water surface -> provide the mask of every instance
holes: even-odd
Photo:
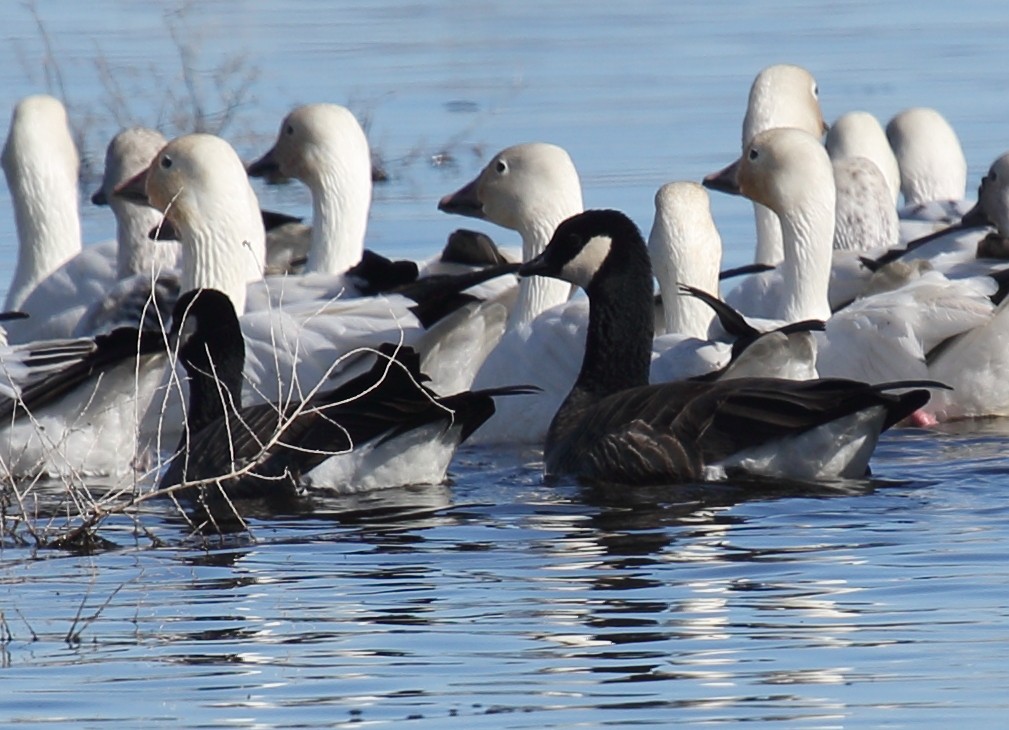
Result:
[[[333,500],[314,516],[253,521],[249,533],[204,542],[163,505],[149,505],[138,524],[114,517],[101,529],[108,548],[86,556],[0,540],[1,720],[5,725],[88,727],[298,727],[387,726],[485,728],[664,727],[676,724],[762,724],[769,727],[1002,727],[1008,715],[1009,593],[1006,427],[993,421],[939,432],[907,430],[885,435],[874,463],[875,480],[841,488],[756,490],[746,485],[609,493],[540,483],[538,453],[465,449],[452,466],[452,483]],[[267,148],[283,114],[296,102],[345,102],[369,120],[369,137],[393,179],[378,189],[369,230],[371,246],[394,255],[428,255],[459,225],[481,227],[503,243],[510,234],[436,212],[436,199],[470,178],[493,151],[516,142],[542,139],[566,146],[582,173],[587,205],[623,208],[647,230],[654,192],[664,181],[698,178],[728,162],[737,150],[746,92],[757,69],[779,60],[804,64],[816,74],[827,119],[857,107],[887,118],[910,104],[937,106],[959,130],[970,165],[972,185],[1006,147],[1007,86],[1001,50],[1009,15],[998,3],[847,4],[829,9],[807,2],[624,3],[243,1],[160,6],[115,0],[35,3],[89,162],[82,190],[91,192],[106,140],[125,119],[172,129],[171,119],[184,109],[178,48],[188,48],[208,110],[220,109],[213,73],[230,60],[234,74],[256,71],[225,135],[249,160]],[[46,44],[28,5],[5,6],[0,55],[0,108],[45,87]],[[729,265],[750,260],[750,207],[739,199],[713,199]],[[5,189],[0,192],[0,289],[7,284],[16,238]],[[268,207],[307,214],[308,194],[294,185],[259,189]],[[87,243],[113,235],[109,211],[81,207]],[[122,99],[112,96],[95,59],[103,59]]]

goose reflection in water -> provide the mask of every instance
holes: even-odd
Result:
[[[584,486],[568,496],[594,507],[594,513],[571,513],[544,508],[527,521],[552,536],[534,544],[548,560],[537,580],[539,601],[531,611],[540,627],[531,637],[556,648],[556,671],[611,675],[610,683],[685,679],[705,687],[685,696],[696,697],[713,688],[752,688],[754,700],[765,693],[764,685],[844,683],[851,668],[803,664],[821,659],[819,653],[801,653],[766,666],[767,642],[780,643],[783,650],[797,644],[814,649],[853,645],[859,641],[860,617],[874,605],[856,597],[862,589],[835,578],[789,580],[790,564],[819,560],[842,565],[857,561],[857,546],[838,546],[817,541],[814,530],[808,545],[783,549],[761,544],[764,527],[730,513],[728,508],[742,501],[774,502],[784,498],[807,498],[829,506],[831,497],[847,497],[875,491],[879,482],[863,481],[829,485],[783,484],[757,495],[746,485],[633,489]],[[655,578],[665,562],[682,563],[682,582],[674,588]],[[767,617],[757,624],[753,616]]]

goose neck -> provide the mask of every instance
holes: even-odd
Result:
[[[517,301],[509,317],[509,328],[530,323],[543,312],[567,301],[571,293],[571,285],[559,280],[540,276],[523,278],[520,282]],[[520,231],[523,243],[523,260],[528,261],[537,256],[545,249],[557,226],[566,216],[541,221],[528,226]]]
[[[338,171],[334,170],[320,176],[312,182],[313,215],[312,239],[306,267],[306,271],[334,274],[342,273],[359,263],[363,255],[364,241],[371,198],[371,185],[369,180],[366,185],[351,185]]]
[[[808,319],[828,319],[831,313],[828,296],[834,226],[833,200],[780,217],[784,244],[784,257],[780,266],[784,284],[781,318],[790,322]]]
[[[220,290],[228,296],[239,316],[245,312],[247,283],[262,278],[263,264],[262,243],[257,247],[256,242],[236,236],[222,237],[201,232],[193,232],[183,243],[182,292],[203,288]],[[258,277],[250,277],[258,268]]]
[[[758,203],[753,203],[756,226],[756,235],[757,241],[754,262],[760,264],[775,266],[781,262],[784,256],[783,233],[777,214],[770,209]]]
[[[648,384],[654,326],[651,273],[646,265],[642,271],[614,272],[589,286],[589,318],[584,358],[574,390],[599,398],[630,388]]]
[[[56,166],[43,167],[23,166],[13,171],[5,169],[14,202],[15,221],[19,242],[16,267],[5,305],[6,309],[16,309],[21,305],[36,285],[81,251],[81,233],[79,220],[76,179]]]
[[[161,219],[161,214],[152,208],[115,199],[110,203],[117,222],[117,277],[122,279],[141,274],[157,276],[160,271],[177,267],[179,248],[177,243],[169,241],[157,241],[150,238],[150,231],[157,227]]]

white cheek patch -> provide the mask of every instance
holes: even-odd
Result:
[[[598,271],[609,254],[612,246],[612,239],[608,236],[593,236],[583,247],[579,253],[564,266],[561,272],[561,278],[583,288],[587,288],[593,278]]]

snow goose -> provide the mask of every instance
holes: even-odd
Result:
[[[819,356],[816,364],[821,375],[849,376],[869,383],[926,376],[925,354],[948,338],[978,326],[989,320],[994,306],[989,298],[995,291],[995,282],[986,276],[952,281],[937,271],[925,271],[896,289],[861,298],[831,317],[827,300],[830,252],[835,218],[832,206],[835,196],[831,163],[819,141],[801,130],[777,129],[758,134],[738,161],[726,169],[730,174],[718,179],[722,190],[734,190],[775,210],[781,216],[786,258],[781,266],[782,286],[773,316],[786,321],[809,318],[826,319],[826,331],[818,337]]]
[[[303,497],[327,492],[346,493],[413,484],[442,482],[455,448],[494,412],[494,397],[529,392],[523,386],[439,396],[425,386],[417,354],[406,346],[382,345],[372,369],[334,389],[314,391],[305,401],[241,406],[242,365],[244,345],[239,321],[227,295],[207,289],[183,294],[173,314],[173,336],[180,336],[178,355],[190,379],[188,425],[169,468],[160,479],[159,488],[202,482],[173,492],[208,509],[215,521],[227,516],[226,508],[238,500],[259,500],[271,506],[291,507]]]
[[[136,204],[112,193],[115,188],[147,168],[150,162],[168,141],[159,131],[143,127],[131,127],[118,132],[107,146],[102,184],[91,197],[92,204],[109,206],[116,219],[117,265],[118,282],[94,302],[75,308],[82,313],[67,314],[77,319],[72,333],[77,336],[87,336],[110,331],[122,326],[143,327],[157,330],[170,312],[179,289],[178,270],[182,250],[175,241],[157,240],[150,233],[161,229],[162,214],[149,206]]]
[[[829,318],[828,290],[835,225],[836,190],[830,160],[817,138],[797,128],[780,128],[759,133],[746,146],[740,158],[719,172],[706,177],[704,183],[711,188],[735,194],[742,194],[778,214],[783,235],[783,257],[775,271],[757,275],[777,274],[781,286],[768,289],[761,298],[761,311],[754,311],[729,301],[745,315],[793,322],[801,320]],[[805,174],[796,174],[793,170],[804,170]]]
[[[123,279],[139,274],[156,276],[163,271],[177,268],[181,257],[180,247],[172,242],[153,240],[149,234],[161,222],[162,216],[157,210],[145,205],[140,205],[113,194],[116,187],[146,169],[154,157],[167,143],[167,139],[157,130],[144,127],[131,127],[122,130],[113,137],[106,150],[102,182],[91,198],[92,204],[109,206],[115,216],[117,227],[117,277]]]
[[[520,281],[517,300],[507,317],[503,335],[486,357],[472,382],[475,388],[487,388],[521,382],[538,386],[543,392],[534,398],[515,398],[502,402],[494,416],[473,436],[474,443],[535,443],[541,439],[552,415],[577,374],[576,355],[584,341],[587,304],[582,300],[568,302],[571,286],[539,277]],[[439,210],[486,220],[518,232],[522,236],[523,260],[529,260],[541,253],[559,222],[583,210],[580,180],[572,160],[564,149],[547,143],[527,143],[506,148],[494,156],[474,180],[439,201]],[[493,343],[493,336],[482,335],[482,342]]]
[[[731,358],[731,346],[727,343],[709,341],[709,334],[715,313],[708,304],[695,296],[685,296],[681,287],[689,286],[710,294],[717,294],[722,248],[721,239],[711,214],[709,197],[703,187],[693,182],[674,182],[663,185],[655,195],[655,214],[648,242],[649,253],[662,298],[664,333],[655,338],[650,378],[654,381],[666,381],[701,375],[727,366]]]
[[[742,144],[744,148],[756,134],[767,129],[779,127],[793,127],[805,130],[819,138],[825,129],[816,80],[808,70],[792,64],[776,64],[765,68],[757,74],[750,89],[747,108],[742,127]],[[755,259],[756,263],[777,264],[783,257],[781,235],[777,216],[755,204],[754,209],[757,225],[757,244]]]
[[[828,294],[829,304],[832,311],[849,303],[864,290],[873,272],[862,260],[892,249],[899,241],[899,223],[896,209],[891,201],[884,176],[873,162],[861,156],[834,160],[832,164],[835,189],[835,220]],[[725,297],[728,304],[758,316],[774,318],[777,292],[782,285],[783,271],[771,270],[744,279]]]
[[[76,254],[35,285],[25,296],[20,307],[32,317],[16,324],[11,331],[12,341],[23,342],[39,339],[91,334],[97,330],[109,331],[122,323],[136,325],[139,309],[148,297],[152,272],[173,265],[178,256],[178,247],[150,241],[148,233],[161,217],[155,211],[113,199],[113,210],[117,220],[117,235],[115,239],[80,249],[79,222],[75,229]],[[145,167],[165,141],[154,129],[134,128],[119,132],[107,148],[102,188],[93,196],[101,202],[114,186]],[[60,183],[65,189],[58,194],[53,187],[41,195],[51,201],[46,216],[78,221],[76,171],[72,182],[68,178]],[[45,148],[21,135],[8,144],[18,152],[13,155],[19,168],[32,167],[31,159],[55,158],[62,145]],[[17,209],[29,208],[39,191],[12,187]],[[42,107],[46,115],[66,120],[60,103],[47,97]],[[36,250],[41,243],[22,238],[22,250]],[[73,145],[65,131],[67,145]],[[103,323],[99,326],[93,321],[96,317]],[[36,109],[31,118],[41,114]],[[101,314],[89,314],[90,309]]]
[[[887,125],[886,133],[898,161],[905,207],[900,210],[902,240],[906,242],[919,238],[943,226],[958,220],[970,209],[972,202],[964,199],[967,179],[967,164],[958,136],[946,119],[936,109],[921,107],[905,109],[893,117]]]
[[[903,110],[892,118],[887,125],[886,133],[899,165],[901,181],[901,190],[906,206],[919,206],[935,201],[961,201],[965,196],[967,173],[967,163],[957,135],[953,128],[937,110],[925,107],[916,107]]]
[[[19,243],[18,256],[12,281],[7,294],[5,310],[19,309],[36,286],[81,252],[81,237],[78,213],[78,180],[79,160],[69,127],[66,111],[61,102],[51,96],[37,95],[24,98],[14,108],[9,132],[2,153],[2,165],[13,200]],[[91,280],[85,271],[79,282],[71,282],[75,295],[77,285]],[[57,308],[33,313],[37,319],[43,319]]]
[[[520,274],[557,277],[586,289],[591,310],[584,356],[576,383],[551,422],[544,447],[545,477],[573,477],[590,483],[663,484],[740,475],[808,480],[863,477],[880,433],[920,407],[929,399],[928,390],[916,389],[897,396],[888,391],[913,385],[872,386],[842,379],[802,381],[748,378],[707,383],[693,381],[648,385],[653,320],[650,267],[645,244],[633,223],[617,211],[587,211],[561,223],[544,253],[523,265]]]
[[[282,122],[277,140],[272,148],[248,167],[248,174],[255,177],[279,172],[282,176],[300,180],[310,189],[313,204],[312,237],[305,267],[306,273],[342,274],[361,260],[372,192],[372,167],[369,145],[363,130],[354,115],[347,108],[334,104],[318,103],[298,107],[288,114]]]
[[[326,378],[334,376],[337,361],[350,350],[389,341],[416,343],[433,325],[456,311],[477,306],[478,301],[463,290],[517,268],[513,266],[492,267],[455,278],[425,280],[395,294],[357,299],[287,303],[282,306],[245,313],[247,285],[262,279],[265,235],[258,202],[240,159],[228,143],[213,135],[195,134],[174,139],[159,152],[148,169],[117,188],[117,193],[150,203],[163,211],[182,245],[182,292],[208,287],[225,292],[239,314],[246,339],[247,402],[297,398]],[[162,420],[157,429],[160,433],[166,421]]]
[[[349,109],[335,104],[317,103],[297,107],[284,118],[274,146],[247,168],[249,176],[297,178],[310,189],[313,206],[313,220],[309,230],[311,239],[302,276],[294,278],[270,278],[267,287],[254,287],[250,294],[249,309],[260,309],[267,305],[306,299],[328,299],[338,295],[343,298],[387,291],[405,283],[404,272],[411,271],[413,280],[418,276],[419,265],[411,261],[390,262],[363,247],[372,194],[372,166],[369,145],[363,129]],[[426,274],[453,273],[453,267],[421,266]],[[500,293],[502,282],[493,282],[485,287],[484,295]]]
[[[825,143],[830,158],[835,161],[849,158],[860,157],[870,160],[878,167],[884,178],[895,208],[899,197],[901,181],[899,165],[883,128],[874,115],[864,111],[853,111],[844,114],[833,123],[827,133]]]

